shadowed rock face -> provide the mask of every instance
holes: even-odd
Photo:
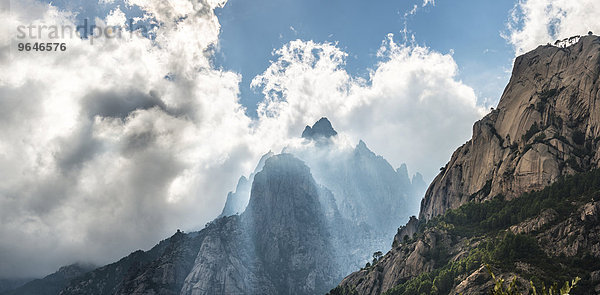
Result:
[[[262,170],[255,175],[248,207],[243,214],[218,218],[201,231],[188,234],[180,232],[160,243],[148,252],[137,251],[117,262],[100,268],[74,280],[60,294],[183,294],[187,295],[214,294],[315,294],[324,293],[343,278],[340,268],[336,265],[325,216],[320,201],[319,188],[312,177],[309,169],[303,162],[289,154],[270,156],[265,162]]]
[[[263,155],[259,161],[253,173],[247,178],[245,176],[241,176],[236,187],[235,192],[229,192],[227,196],[226,202],[222,211],[219,217],[229,216],[243,213],[247,206],[250,198],[251,189],[255,174],[263,169],[266,159],[267,159],[274,155],[270,150],[269,152]]]
[[[508,198],[513,198],[527,191],[540,189],[557,180],[560,176],[586,170],[599,165],[600,109],[599,87],[600,59],[600,39],[596,36],[583,36],[577,44],[564,48],[543,46],[516,58],[512,75],[496,109],[474,124],[472,139],[456,150],[448,163],[430,185],[422,202],[419,218],[427,220],[444,213],[448,208],[456,208],[469,201],[479,201],[489,199],[500,194]]]
[[[324,292],[342,276],[330,257],[333,257],[324,215],[319,202],[319,192],[307,166],[299,160],[288,154],[281,154],[267,159],[263,170],[255,175],[249,206],[245,212],[220,226],[218,232],[206,238],[198,253],[193,269],[187,277],[181,293],[186,294],[311,294]]]
[[[289,154],[283,154],[267,160],[264,170],[257,174],[252,189],[252,198],[248,207],[243,216],[249,227],[255,229],[253,239],[256,254],[279,294],[307,294],[324,293],[343,276],[339,269],[332,260],[334,250],[330,243],[330,234],[327,230],[325,216],[319,201],[319,190],[307,166],[302,162]]]
[[[13,290],[1,294],[5,295],[31,294],[42,295],[52,295],[56,294],[69,283],[69,281],[94,269],[93,265],[76,263],[71,265],[61,267],[58,271],[41,279],[36,279],[26,283]]]

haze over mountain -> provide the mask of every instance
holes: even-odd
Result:
[[[187,233],[179,232],[147,251],[137,251],[119,261],[73,277],[66,277],[55,286],[61,286],[60,294],[144,294],[151,292],[162,294],[317,294],[326,292],[337,284],[345,274],[367,262],[374,251],[386,251],[390,246],[385,237],[395,234],[397,225],[407,221],[409,216],[416,214],[416,207],[426,186],[418,173],[410,180],[406,164],[395,170],[385,159],[369,150],[363,140],[353,147],[340,138],[327,118],[321,118],[312,127],[307,126],[298,144],[287,147],[282,154],[267,153],[260,160],[255,170],[248,178],[241,177],[235,191],[228,194],[222,214],[199,232]],[[32,288],[25,285],[9,294],[25,294]],[[51,280],[47,277],[39,282],[44,283]]]

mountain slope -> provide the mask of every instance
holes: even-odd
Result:
[[[338,142],[336,135],[330,137],[320,136],[316,139],[306,138],[302,145],[284,149],[307,163],[317,183],[322,187],[321,202],[325,209],[328,220],[329,231],[333,234],[331,238],[334,245],[336,260],[345,274],[361,266],[371,258],[372,252],[389,250],[390,244],[387,238],[395,233],[398,225],[406,221],[418,211],[419,201],[425,189],[425,185],[420,174],[416,173],[411,182],[406,164],[395,170],[383,157],[370,150],[362,139],[355,147]],[[315,125],[319,124],[330,126],[329,120],[322,118]],[[337,132],[326,129],[325,134],[332,134]]]
[[[59,294],[92,294],[103,295],[116,294],[120,293],[124,286],[129,285],[124,282],[138,272],[142,272],[146,269],[155,261],[165,254],[170,245],[176,242],[182,238],[193,238],[188,235],[178,232],[173,236],[161,242],[148,251],[136,251],[114,263],[101,267],[77,277],[70,282]],[[21,295],[27,293],[17,293]]]
[[[398,231],[393,242],[394,248],[374,264],[347,276],[331,294],[446,294],[450,293],[479,294],[489,289],[492,283],[482,263],[490,263],[496,274],[503,278],[517,277],[523,289],[532,277],[536,283],[566,280],[579,275],[583,280],[576,294],[590,294],[600,291],[600,223],[598,169],[582,174],[599,166],[600,120],[599,78],[600,66],[600,37],[585,36],[572,46],[565,48],[542,46],[516,59],[513,74],[496,109],[473,125],[473,138],[454,152],[450,161],[430,185],[422,202],[419,220],[413,219]],[[535,194],[528,191],[541,189],[557,181],[559,182]],[[575,177],[562,178],[578,173]]]
[[[323,293],[343,277],[334,260],[324,213],[320,203],[319,188],[312,177],[309,168],[301,161],[288,154],[282,154],[267,158],[263,170],[256,174],[248,207],[243,214],[219,218],[209,224],[202,231],[188,234],[179,232],[147,252],[137,251],[117,262],[95,270],[74,280],[61,294],[289,294],[306,294]]]
[[[5,295],[22,294],[42,295],[46,294],[51,295],[56,294],[66,286],[68,285],[70,281],[92,270],[94,267],[90,265],[82,264],[74,264],[62,267],[56,272],[41,279],[33,280],[13,290],[1,294]]]
[[[33,280],[34,279],[0,279],[0,294],[2,294],[2,292],[8,292],[8,291],[16,289]]]
[[[416,234],[410,237],[394,240],[395,247],[373,266],[354,273],[344,279],[341,284],[332,294],[349,294],[353,291],[363,294],[413,294],[417,293],[454,294],[479,294],[487,292],[492,284],[483,263],[491,265],[495,273],[506,279],[518,278],[524,288],[531,278],[537,285],[569,280],[577,276],[583,279],[573,294],[593,294],[600,291],[600,205],[600,169],[569,176],[538,192],[525,194],[512,200],[496,198],[489,202],[465,204],[427,222],[418,223]]]

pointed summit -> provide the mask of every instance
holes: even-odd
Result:
[[[331,122],[327,118],[323,117],[315,123],[312,127],[306,126],[302,134],[302,138],[311,139],[315,140],[321,138],[329,138],[338,134],[333,128]]]
[[[250,192],[253,180],[255,175],[263,169],[266,160],[273,156],[275,154],[270,151],[261,157],[253,173],[250,174],[248,178],[241,176],[236,187],[235,192],[229,192],[227,196],[226,202],[222,212],[218,217],[228,216],[243,213],[249,201],[250,196]]]

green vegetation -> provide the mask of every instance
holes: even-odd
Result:
[[[561,290],[570,290],[579,281],[579,277],[588,274],[587,270],[598,268],[594,259],[582,257],[577,258],[549,257],[542,251],[535,238],[529,235],[515,234],[506,230],[511,226],[538,215],[546,209],[553,209],[559,214],[559,220],[567,218],[576,209],[576,204],[600,199],[600,169],[576,175],[564,177],[554,184],[540,191],[527,193],[518,198],[508,201],[501,196],[482,203],[468,203],[441,216],[435,218],[425,224],[421,224],[418,235],[422,235],[425,229],[433,227],[446,231],[454,237],[468,238],[476,242],[477,246],[469,251],[468,255],[456,261],[451,261],[446,249],[437,246],[425,253],[426,258],[436,260],[436,270],[424,273],[389,290],[384,294],[446,294],[464,278],[485,264],[493,265],[504,272],[516,272],[515,262],[524,262],[544,270],[546,276],[542,278],[531,277],[530,288],[533,294],[565,294]],[[504,280],[495,280],[495,294],[518,294],[514,285],[516,281],[504,289]],[[567,282],[561,289],[549,282],[566,281],[577,277],[571,284]],[[589,285],[584,285],[580,291],[585,290]],[[551,286],[547,290],[546,283]],[[500,287],[497,282],[502,282]]]
[[[349,287],[345,286],[346,287],[338,286],[337,287],[331,290],[326,294],[329,295],[358,295],[357,289]]]
[[[383,254],[381,251],[377,251],[373,253],[373,265],[375,264],[382,258]]]
[[[509,201],[504,200],[503,196],[498,196],[490,201],[479,203],[468,203],[454,210],[450,210],[444,215],[434,218],[425,227],[438,227],[447,229],[453,233],[461,236],[470,237],[508,228],[509,226],[538,215],[546,209],[554,209],[561,217],[565,217],[575,209],[573,202],[600,198],[600,169],[584,173],[566,177],[540,191],[526,193],[519,197]]]
[[[600,168],[587,172],[562,178],[553,184],[540,191],[526,193],[512,200],[505,200],[501,195],[481,203],[468,203],[441,216],[435,218],[426,223],[419,224],[419,229],[411,241],[422,238],[425,231],[432,228],[446,233],[454,241],[461,240],[472,246],[458,259],[451,256],[449,250],[439,244],[423,253],[426,259],[435,261],[434,270],[420,275],[398,285],[384,293],[388,295],[405,294],[447,294],[459,283],[469,275],[480,269],[484,265],[490,265],[502,273],[513,273],[530,280],[529,285],[520,284],[514,279],[508,284],[492,275],[494,288],[491,294],[519,294],[519,290],[529,290],[525,294],[573,294],[581,294],[593,288],[589,280],[590,271],[600,268],[600,262],[595,258],[583,253],[573,257],[566,257],[562,255],[550,257],[544,253],[534,235],[515,234],[507,229],[511,226],[541,214],[544,210],[551,209],[558,213],[555,223],[566,219],[575,212],[577,207],[587,202],[600,200]],[[357,294],[356,289],[348,287],[337,287],[329,293],[333,295],[348,294]],[[541,273],[523,273],[523,269],[517,267],[517,262],[523,263],[543,272]],[[370,264],[366,269],[370,272],[381,271]],[[554,282],[566,282],[561,288]]]
[[[488,271],[494,282],[494,287],[491,293],[493,295],[521,295],[517,288],[517,281],[516,276],[505,288],[504,279],[496,277],[491,270],[489,266],[487,266]],[[540,295],[568,295],[574,289],[577,284],[581,279],[577,277],[570,282],[566,281],[560,290],[557,283],[555,283],[548,288],[543,284],[542,285],[541,291]],[[538,294],[537,290],[538,290],[532,281],[530,281],[530,293],[534,295]]]
[[[521,261],[535,263],[546,258],[544,254],[537,244],[534,238],[524,235],[516,235],[509,232],[502,232],[495,237],[481,241],[478,247],[470,251],[468,256],[457,261],[448,261],[449,257],[440,256],[435,258],[445,262],[443,266],[431,272],[422,274],[415,278],[397,286],[385,293],[386,295],[407,294],[447,294],[453,286],[460,282],[457,278],[461,276],[469,274],[481,267],[482,264],[492,264],[501,266],[505,269],[509,270],[513,270],[512,261]]]

